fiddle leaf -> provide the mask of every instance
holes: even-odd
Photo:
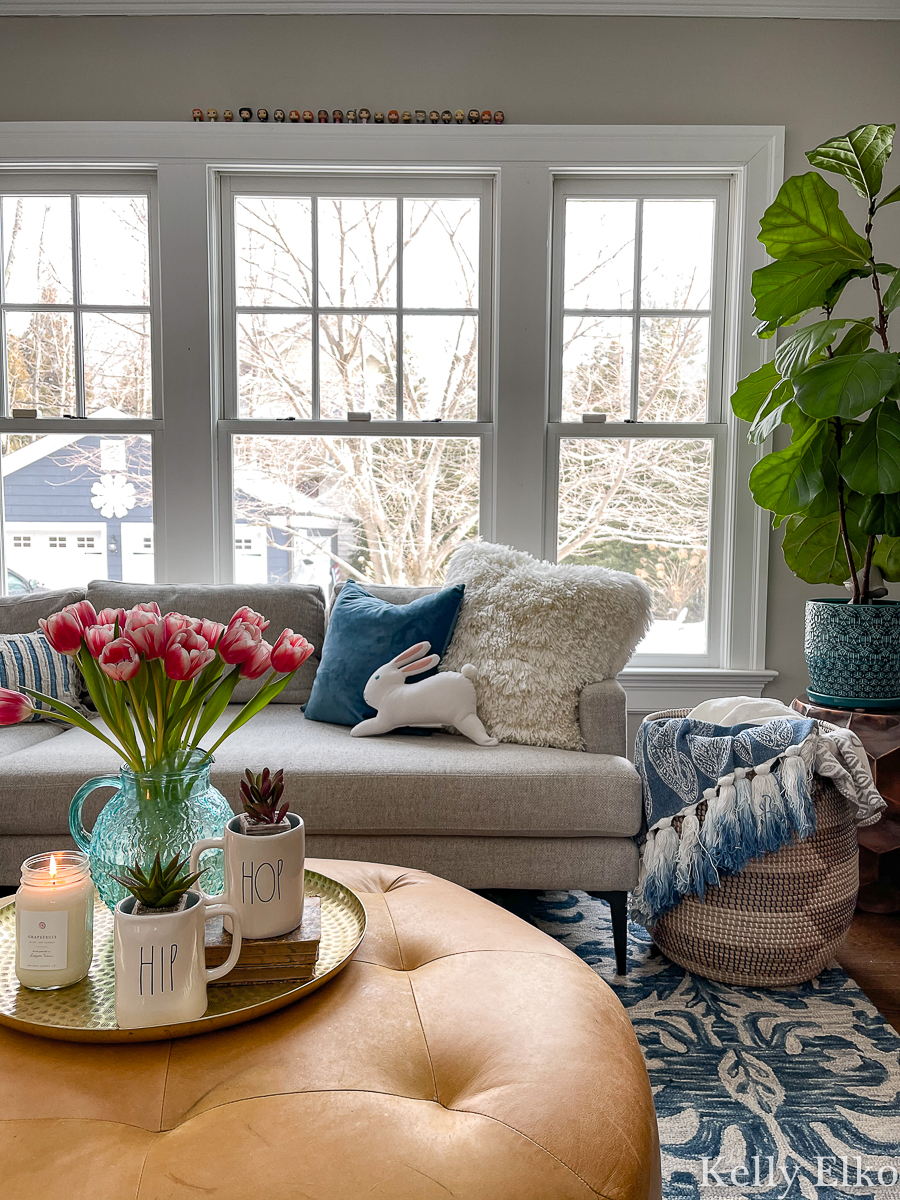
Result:
[[[870,251],[867,241],[854,230],[840,208],[838,192],[816,172],[809,172],[802,175],[790,177],[781,187],[776,198],[763,215],[760,227],[759,239],[772,257],[779,260],[803,258],[847,266],[858,266],[869,263]]]
[[[782,548],[786,563],[792,572],[805,581],[814,584],[842,584],[849,574],[849,569],[840,530],[839,514],[834,512],[824,516],[791,516],[786,527]],[[865,542],[854,513],[848,508],[846,516],[850,543],[859,559],[864,554]]]
[[[868,348],[874,329],[874,318],[870,317],[861,321],[852,323],[851,327],[835,348],[834,357],[864,352]]]
[[[886,313],[889,313],[900,306],[900,271],[894,275],[893,280],[887,289],[883,297],[883,305]]]
[[[731,399],[732,409],[738,417],[746,421],[754,421],[767,401],[773,390],[781,381],[781,377],[773,362],[768,362],[740,381]]]
[[[798,375],[794,381],[796,402],[807,415],[820,419],[832,417],[854,418],[867,412],[879,401],[883,399],[900,380],[900,354],[884,352],[868,352],[843,356],[816,363]]]
[[[874,536],[887,535],[897,539],[900,546],[900,493],[883,495],[868,496],[860,516],[860,528],[865,534]],[[900,568],[900,559],[898,559],[898,568]]]
[[[887,583],[900,581],[900,536],[883,536],[876,546],[872,561],[874,565],[878,567]]]
[[[793,401],[793,388],[789,380],[785,380],[775,388],[769,399],[752,422],[748,437],[752,444],[760,444],[766,440],[780,424],[788,420],[790,406],[796,407]]]
[[[755,502],[760,506],[781,517],[791,514],[803,512],[825,485],[821,467],[828,429],[825,425],[815,425],[783,450],[772,452],[760,460],[751,471],[749,483]]]
[[[883,169],[891,153],[896,125],[862,125],[847,134],[829,140],[805,155],[812,166],[839,174],[848,179],[859,194],[871,202],[881,190]]]
[[[900,354],[888,348],[887,315],[900,309],[900,268],[878,260],[872,241],[873,215],[884,205],[900,202],[900,185],[878,200],[897,128],[894,124],[866,124],[825,142],[806,154],[813,170],[787,179],[762,217],[758,238],[774,261],[754,271],[751,284],[758,337],[766,340],[792,324],[798,326],[776,349],[773,361],[740,381],[731,400],[735,415],[749,423],[748,441],[764,443],[779,426],[790,426],[791,444],[761,458],[750,473],[750,489],[757,504],[773,513],[773,528],[787,521],[782,550],[788,567],[806,582],[840,584],[862,566],[867,548],[886,579],[900,580]],[[868,219],[863,236],[841,210],[839,193],[818,171],[831,172],[848,181],[867,203]],[[863,312],[846,317],[834,313],[849,284],[850,302],[860,301]],[[864,596],[854,583],[854,602],[871,601],[871,589]],[[872,314],[873,291],[880,301],[876,316]]]
[[[876,211],[886,205],[900,201],[900,185],[891,190],[876,206]]]
[[[847,319],[822,321],[806,326],[785,340],[778,348],[775,355],[775,364],[780,374],[787,378],[798,374],[813,362],[818,360],[826,348],[833,343],[839,333],[851,322]]]
[[[757,331],[757,336],[770,336],[776,329],[797,319],[812,309],[824,306],[830,290],[845,273],[844,263],[803,258],[773,262],[753,272],[751,290],[755,301],[754,316],[766,323],[762,329]]]
[[[864,423],[856,428],[840,455],[839,470],[846,482],[853,490],[868,496],[900,492],[900,410],[895,402],[887,401],[875,407]]]
[[[826,516],[839,510],[840,503],[839,492],[838,450],[836,434],[834,426],[830,422],[826,424],[827,432],[824,438],[824,447],[821,468],[823,480],[823,486],[804,510],[804,515],[818,517]]]

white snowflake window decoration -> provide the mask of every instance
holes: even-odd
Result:
[[[136,505],[136,491],[133,483],[129,482],[124,474],[105,474],[91,488],[92,494],[91,503],[94,508],[99,510],[104,518],[123,518]]]

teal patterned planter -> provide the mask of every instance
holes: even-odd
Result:
[[[900,601],[881,601],[866,605],[853,605],[842,599],[808,600],[806,609],[805,655],[811,683],[808,694],[813,701],[824,704],[856,708],[900,708]]]

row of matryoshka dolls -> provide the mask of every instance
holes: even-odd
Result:
[[[450,110],[430,110],[403,111],[389,110],[386,121],[391,124],[405,123],[425,124],[427,119],[433,124],[441,123],[474,124],[503,124],[506,116],[502,110],[493,111],[472,109],[467,112],[458,108],[454,113]],[[356,110],[333,110],[330,117],[327,110],[318,110],[317,116],[310,110],[290,110],[286,118],[292,123],[304,122],[309,123],[354,123],[367,124],[372,120],[376,123],[385,123],[385,113],[377,111],[373,115],[367,108]],[[245,107],[237,111],[242,122],[252,122],[253,110]],[[273,114],[274,122],[281,123],[286,120],[285,109],[275,109]],[[260,107],[256,114],[259,122],[266,122],[270,119],[268,110]],[[193,121],[201,123],[204,119],[203,109],[193,108],[192,113]],[[218,121],[218,112],[214,109],[207,109],[205,118],[212,123]],[[224,122],[233,122],[234,112],[227,108],[223,113]]]

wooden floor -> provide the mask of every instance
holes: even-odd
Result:
[[[844,946],[837,957],[841,965],[858,984],[896,1031],[900,1032],[900,914],[885,915],[857,912]]]

